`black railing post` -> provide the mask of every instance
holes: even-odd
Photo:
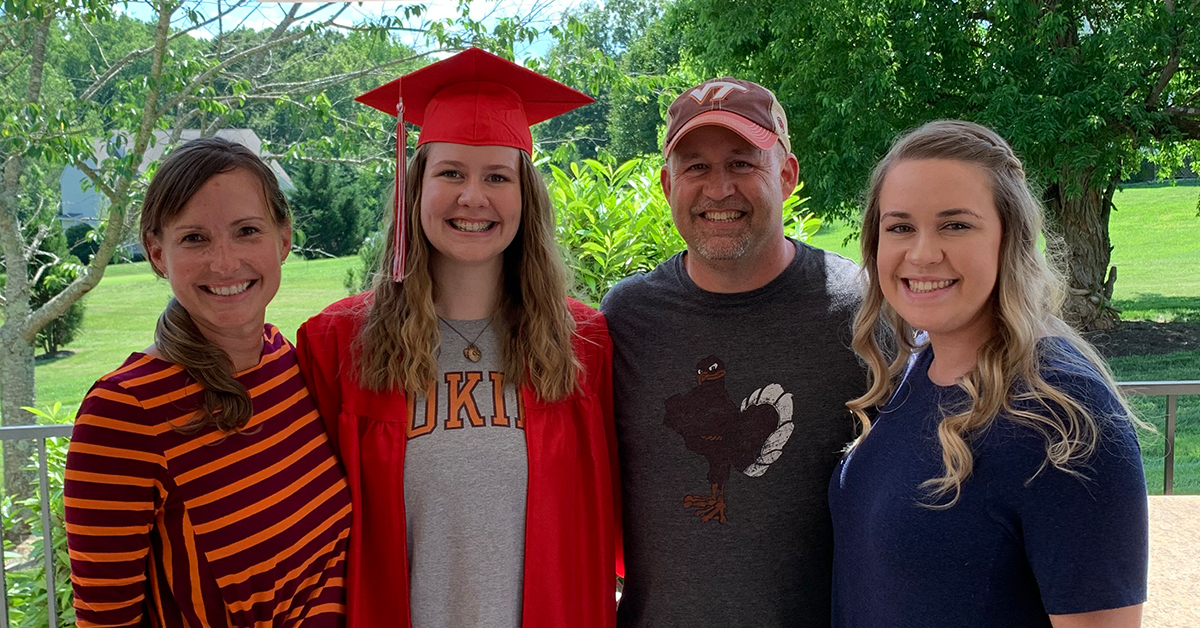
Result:
[[[49,628],[57,628],[57,591],[55,586],[53,557],[54,553],[52,520],[49,494],[50,490],[48,475],[48,464],[46,444],[46,437],[38,438],[39,471],[41,484],[40,499],[42,522],[42,535],[49,622]]]
[[[1166,431],[1164,449],[1164,495],[1173,495],[1175,435],[1176,429],[1177,395],[1167,394],[1167,403]]]

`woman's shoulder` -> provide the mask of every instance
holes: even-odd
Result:
[[[147,424],[158,423],[159,419],[146,412],[158,400],[172,398],[181,394],[181,389],[186,388],[191,380],[182,367],[149,354],[135,351],[115,370],[99,378],[88,391],[76,416],[76,427],[98,423]]]
[[[1013,410],[1027,417],[1038,417],[1037,421],[1009,421],[983,441],[995,444],[1013,440],[1023,442],[1027,449],[1037,452],[1039,465],[1044,459],[1047,434],[1063,431],[1078,435],[1080,427],[1086,427],[1084,438],[1092,429],[1098,441],[1093,454],[1103,456],[1114,454],[1121,458],[1136,456],[1139,448],[1134,422],[1120,395],[1102,369],[1065,337],[1047,337],[1038,342],[1039,374],[1047,386],[1073,403],[1072,411],[1066,408],[1061,398],[1025,387],[1018,391],[1012,403]]]
[[[573,298],[567,298],[566,302],[568,310],[575,322],[577,335],[592,340],[601,340],[607,343],[609,339],[608,326],[605,316],[600,311]]]
[[[1048,385],[1070,397],[1085,408],[1094,413],[1109,414],[1116,412],[1124,414],[1124,410],[1118,400],[1118,394],[1099,365],[1094,362],[1069,340],[1063,337],[1054,336],[1041,339],[1038,344],[1039,360],[1039,374]]]
[[[356,336],[359,328],[366,317],[372,301],[371,292],[365,292],[336,301],[303,323],[297,333],[297,341],[301,343],[318,341],[322,338],[350,338]]]
[[[100,377],[94,384],[93,388],[119,389],[134,393],[146,393],[145,387],[165,379],[169,379],[172,374],[184,374],[183,368],[176,364],[155,355],[152,347],[145,352],[132,352],[118,368]]]
[[[334,322],[349,318],[358,318],[365,317],[373,301],[373,294],[370,290],[335,301],[319,313],[310,318],[308,322]]]

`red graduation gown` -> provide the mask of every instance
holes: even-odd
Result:
[[[525,410],[528,474],[522,628],[606,628],[615,625],[615,580],[619,527],[611,375],[612,346],[602,314],[571,299],[568,306],[578,325],[574,348],[584,368],[582,392],[556,403],[546,403],[526,386],[520,391]],[[348,628],[373,628],[405,624],[411,627],[403,477],[407,422],[406,399],[403,392],[374,393],[359,387],[351,352],[369,303],[369,293],[341,300],[301,325],[296,342],[299,364],[334,445],[345,466],[354,507],[347,578]]]

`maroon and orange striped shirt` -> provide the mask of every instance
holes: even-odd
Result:
[[[294,349],[276,328],[266,325],[262,362],[236,376],[253,397],[254,415],[242,432],[227,435],[212,427],[188,435],[176,429],[190,422],[203,390],[180,366],[140,353],[133,354],[122,367],[97,381],[79,410],[67,459],[65,486],[66,523],[79,628],[119,626],[204,627],[336,627],[344,625],[344,578],[351,510],[347,484],[298,369]]]

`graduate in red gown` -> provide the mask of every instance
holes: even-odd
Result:
[[[471,49],[400,78],[359,98],[361,102],[399,117],[396,212],[373,290],[334,304],[301,326],[297,343],[301,367],[348,475],[354,508],[347,581],[349,626],[582,628],[612,626],[619,522],[611,396],[611,345],[603,316],[566,295],[567,272],[554,241],[555,221],[548,193],[532,162],[530,125],[591,102],[585,95],[479,49]],[[404,160],[404,120],[422,128],[414,155]]]

